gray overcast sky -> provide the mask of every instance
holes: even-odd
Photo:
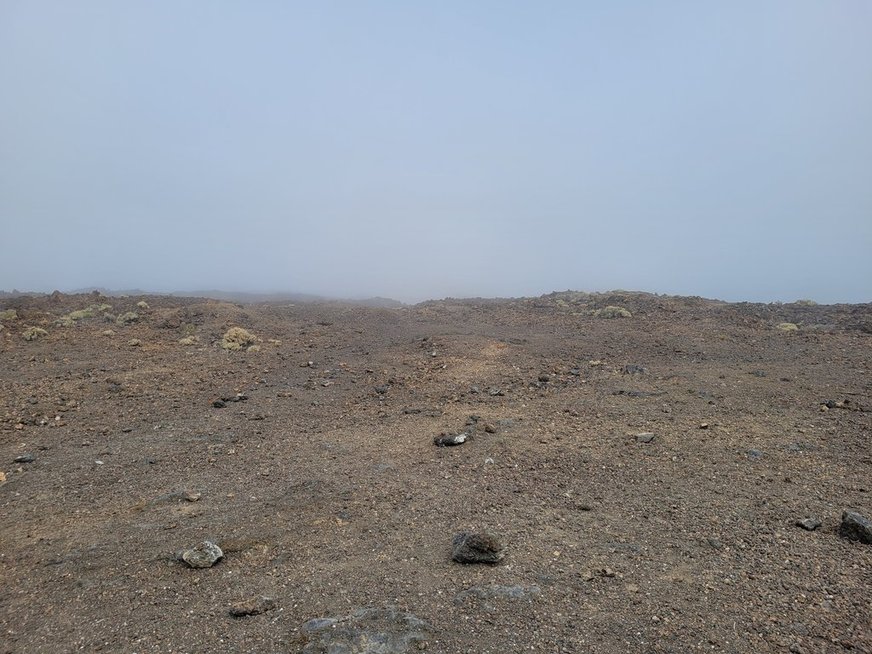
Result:
[[[1,0],[0,10],[0,288],[47,290],[97,286],[165,291],[190,289],[285,290],[345,296],[385,295],[408,301],[450,295],[528,295],[570,288],[586,290],[625,288],[743,300],[871,301],[872,292],[872,2],[865,0],[674,2],[491,1],[373,2],[154,2]]]

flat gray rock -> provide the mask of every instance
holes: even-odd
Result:
[[[303,643],[302,654],[404,654],[424,648],[432,630],[428,624],[412,614],[403,612],[392,606],[382,608],[372,607],[359,609],[347,616],[312,619],[302,625],[301,632]]]

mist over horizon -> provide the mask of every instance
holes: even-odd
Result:
[[[0,6],[0,232],[0,289],[45,292],[95,287],[166,293],[209,290],[302,294],[355,299],[380,296],[409,303],[445,297],[519,297],[561,290],[604,291],[617,288],[736,301],[787,302],[805,297],[823,303],[872,302],[872,4],[860,1],[736,3],[710,6],[683,3],[583,5],[480,2],[401,5],[391,2],[320,4],[33,2],[13,0]]]

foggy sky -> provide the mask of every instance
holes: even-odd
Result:
[[[565,289],[602,290],[621,288],[742,300],[872,301],[872,4],[866,0],[683,2],[386,2],[121,2],[1,0],[0,22],[0,288],[52,291],[94,286],[165,291],[204,289],[294,291],[349,297],[381,295],[408,301],[451,295],[518,296]]]

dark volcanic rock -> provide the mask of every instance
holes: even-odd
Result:
[[[807,518],[799,520],[795,522],[796,526],[800,527],[808,531],[813,531],[822,525],[821,521],[815,518]]]
[[[872,523],[864,516],[854,511],[845,510],[843,514],[839,533],[842,537],[868,544],[872,544]]]
[[[34,454],[27,453],[15,457],[13,461],[15,463],[31,463],[36,460]]]
[[[461,563],[473,563],[496,564],[504,558],[505,554],[504,547],[499,538],[492,534],[485,532],[460,532],[453,539],[452,560]]]

